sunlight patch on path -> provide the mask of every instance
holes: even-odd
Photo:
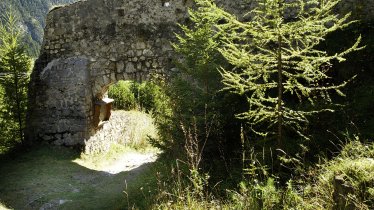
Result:
[[[157,153],[153,152],[146,153],[142,153],[134,151],[130,151],[112,160],[108,161],[103,164],[96,164],[81,158],[73,161],[74,162],[82,166],[93,170],[106,172],[110,174],[117,174],[121,172],[130,171],[134,169],[139,167],[144,164],[149,163],[155,162],[157,159]]]
[[[11,210],[5,206],[5,205],[0,202],[0,210]]]

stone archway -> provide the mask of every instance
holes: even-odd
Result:
[[[147,80],[151,73],[166,73],[173,67],[170,61],[172,50],[170,43],[178,29],[177,24],[182,22],[187,18],[186,1],[171,1],[166,5],[164,1],[144,0],[134,0],[130,1],[116,0],[109,1],[103,0],[91,0],[74,3],[68,6],[54,9],[48,14],[44,40],[40,56],[35,65],[30,85],[27,135],[29,139],[39,139],[61,145],[70,145],[83,144],[95,131],[93,124],[93,105],[96,100],[101,99],[109,85],[119,80],[131,80],[140,81]]]
[[[179,29],[177,23],[184,23],[188,17],[187,8],[192,5],[192,0],[87,0],[51,10],[47,18],[43,44],[40,56],[36,61],[29,88],[29,105],[26,135],[29,141],[41,140],[60,145],[82,145],[96,131],[93,125],[93,105],[96,100],[101,98],[110,84],[122,79],[139,81],[146,80],[151,73],[159,73],[168,74],[173,67],[171,60],[173,53],[170,43]],[[237,14],[244,14],[249,8],[254,6],[253,1],[229,0],[215,0],[219,4]]]

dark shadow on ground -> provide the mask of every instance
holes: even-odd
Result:
[[[139,184],[137,182],[138,176],[150,171],[155,163],[148,163],[130,171],[116,174],[110,174],[106,172],[91,170],[77,164],[72,161],[80,156],[79,152],[63,147],[42,146],[19,155],[15,159],[7,158],[0,160],[0,200],[4,206],[14,209],[127,209],[130,204],[127,202],[126,195],[123,191]]]

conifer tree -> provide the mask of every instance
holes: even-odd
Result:
[[[221,9],[209,0],[197,0],[198,6],[203,7],[206,16],[220,17],[220,22],[215,25],[217,32],[221,34],[225,44],[220,50],[221,54],[235,67],[231,69],[220,69],[225,89],[246,96],[248,101],[249,107],[247,111],[238,115],[239,118],[245,119],[255,134],[263,136],[273,136],[277,138],[278,149],[282,149],[283,133],[285,128],[292,130],[304,138],[308,138],[302,131],[308,122],[308,116],[323,111],[334,111],[330,108],[322,108],[316,105],[321,102],[331,102],[330,95],[334,92],[343,95],[341,90],[347,82],[336,84],[322,83],[329,78],[328,72],[334,60],[341,62],[345,60],[344,56],[353,51],[361,49],[359,45],[361,37],[358,38],[354,45],[341,52],[331,55],[319,47],[328,33],[344,28],[353,22],[348,20],[350,14],[342,16],[334,14],[333,10],[340,0],[255,0],[258,6],[246,15],[250,21],[241,21],[236,16]]]
[[[188,127],[193,125],[199,128],[204,128],[206,119],[218,118],[216,111],[217,107],[214,100],[217,96],[217,92],[222,88],[220,81],[220,75],[216,68],[222,65],[224,60],[218,50],[218,35],[214,33],[212,27],[214,21],[204,17],[200,12],[190,9],[189,12],[192,24],[188,26],[180,25],[182,33],[177,35],[177,42],[172,44],[178,57],[175,63],[179,71],[172,75],[165,89],[167,94],[173,102],[171,106],[172,113],[170,117],[171,121],[162,120],[159,124],[159,128],[163,134],[168,134],[163,136],[168,136],[164,141],[174,140],[176,142],[164,144],[182,144],[185,142],[178,142],[179,137],[173,137],[182,134],[180,126],[181,123]]]
[[[16,130],[12,132],[19,134],[13,136],[14,140],[23,142],[24,138],[23,133],[27,99],[27,86],[29,78],[29,72],[31,68],[31,59],[26,53],[25,48],[21,45],[22,33],[20,29],[18,20],[12,12],[6,13],[5,21],[0,26],[0,71],[1,75],[0,79],[0,83],[4,91],[3,100],[3,109],[1,115],[1,117],[7,120],[10,128],[13,123]]]

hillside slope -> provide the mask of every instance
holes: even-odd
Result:
[[[45,25],[45,18],[49,10],[54,6],[58,5],[62,5],[72,3],[79,0],[0,0],[0,14],[4,14],[11,8],[14,11],[21,21],[22,27],[25,31],[25,42],[28,48],[31,55],[35,57],[37,56],[43,37],[43,29]],[[1,18],[4,18],[3,15],[1,15]]]

